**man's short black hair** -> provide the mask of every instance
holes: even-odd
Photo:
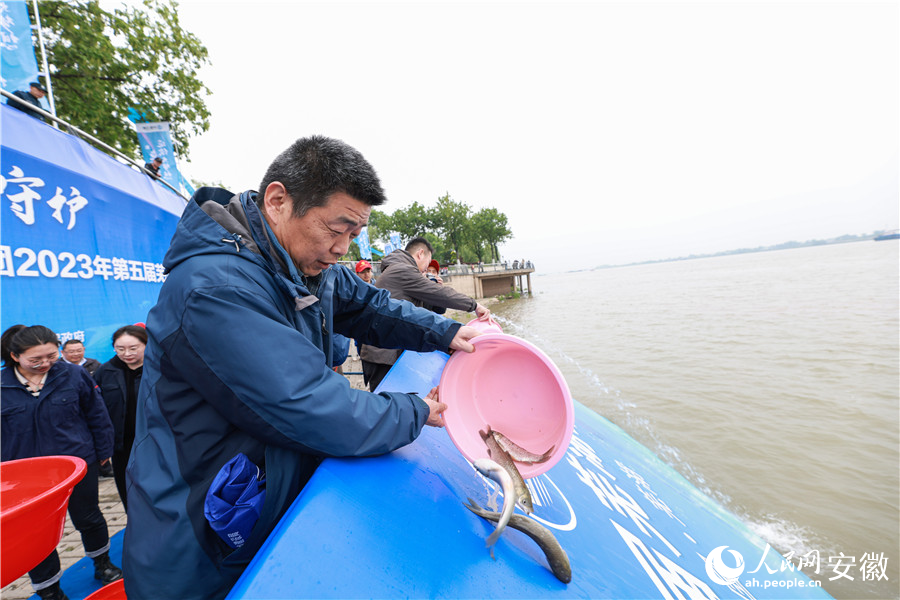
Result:
[[[407,244],[405,248],[406,252],[412,253],[421,248],[427,249],[430,254],[433,255],[434,251],[433,247],[428,240],[423,237],[417,237],[410,240]]]
[[[78,339],[69,339],[63,343],[62,348],[64,349],[70,345],[77,344],[82,344],[83,346],[83,341]]]
[[[370,206],[378,206],[385,202],[386,198],[375,170],[360,152],[340,140],[318,135],[299,139],[272,162],[260,184],[257,202],[262,207],[266,189],[272,182],[281,182],[292,199],[294,216],[301,217],[311,208],[325,205],[332,194],[342,192]]]

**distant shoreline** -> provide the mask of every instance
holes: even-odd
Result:
[[[704,254],[693,254],[686,256],[610,265],[600,265],[593,267],[568,271],[566,273],[582,272],[603,269],[627,267],[642,265],[691,260],[739,254],[754,253],[790,249],[805,247],[866,241],[872,241],[876,236],[890,232],[886,230],[865,234],[848,234],[833,238],[809,240],[801,242],[795,241],[784,242],[779,244],[752,248],[744,248]]]

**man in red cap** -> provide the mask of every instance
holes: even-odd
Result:
[[[357,274],[361,279],[367,283],[372,284],[373,282],[373,273],[372,266],[370,262],[364,259],[357,261],[355,266],[355,270]]]

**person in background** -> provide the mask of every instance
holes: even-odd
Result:
[[[150,162],[145,163],[144,168],[149,171],[151,176],[155,179],[160,179],[160,175],[159,170],[164,160],[160,157],[156,157]]]
[[[467,311],[474,311],[479,318],[485,318],[490,314],[490,310],[471,298],[424,276],[432,260],[433,248],[424,237],[416,237],[409,241],[404,250],[397,250],[382,259],[381,273],[375,287],[387,290],[393,299],[409,301],[418,307],[450,308]],[[403,350],[386,348],[363,344],[361,355],[365,382],[371,391],[375,389],[399,357]]]
[[[20,90],[13,92],[13,95],[25,102],[23,103],[13,101],[8,103],[8,105],[21,111],[44,122],[45,118],[31,107],[35,107],[44,110],[40,103],[40,99],[44,97],[47,90],[38,82],[30,82],[28,91]]]
[[[83,368],[59,360],[59,343],[56,334],[46,327],[38,325],[27,327],[17,325],[4,332],[0,341],[0,353],[4,366],[0,374],[2,389],[2,429],[0,433],[0,460],[4,461],[55,455],[68,455],[82,458],[87,464],[87,470],[82,480],[75,485],[68,504],[68,513],[76,529],[80,532],[86,555],[94,560],[94,577],[105,585],[121,578],[123,573],[109,558],[110,545],[107,524],[99,506],[98,473],[99,462],[108,462],[113,450],[113,427],[95,382]],[[43,600],[64,600],[68,598],[60,587],[61,565],[56,549],[29,573],[35,591]]]
[[[367,260],[363,259],[356,263],[355,267],[355,271],[360,278],[367,283],[374,284],[373,277],[373,271],[371,263]]]
[[[432,259],[429,264],[424,275],[428,279],[440,285],[443,285],[443,280],[439,273],[440,267],[438,261]],[[445,314],[447,309],[445,306],[436,306],[425,303],[423,303],[422,307],[438,314]]]
[[[377,174],[361,153],[339,140],[314,135],[297,141],[272,161],[257,189],[237,194],[221,189],[200,188],[185,208],[163,262],[169,274],[146,320],[148,340],[139,395],[135,439],[127,472],[128,518],[123,551],[125,593],[130,600],[224,598],[325,457],[358,457],[380,455],[412,443],[426,425],[443,426],[437,387],[426,396],[397,392],[375,394],[351,388],[347,379],[333,371],[333,334],[420,351],[447,350],[475,351],[470,340],[480,332],[390,297],[337,263],[367,224],[372,208],[387,201]],[[205,503],[217,474],[236,461],[265,472],[265,501],[260,512],[248,517],[250,528],[238,543],[205,515]]]
[[[71,364],[79,365],[86,369],[92,376],[101,365],[99,361],[93,358],[86,358],[84,345],[81,340],[71,339],[63,343],[61,352],[63,360]]]
[[[425,276],[429,279],[439,284],[443,284],[443,280],[440,276],[440,266],[437,260],[432,259],[429,264],[425,272]]]
[[[100,367],[93,376],[101,392],[114,428],[115,436],[114,450],[112,456],[112,467],[118,493],[127,511],[127,499],[125,475],[135,435],[135,423],[137,396],[143,370],[144,352],[148,338],[146,328],[136,325],[127,325],[116,330],[112,336],[112,344],[116,355]]]

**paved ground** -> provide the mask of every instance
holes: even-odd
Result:
[[[99,499],[101,509],[106,518],[111,537],[126,526],[126,515],[112,478],[101,478],[99,484]],[[74,528],[68,515],[63,537],[57,549],[60,555],[61,567],[65,570],[84,556],[80,535]],[[29,578],[27,574],[0,590],[0,599],[5,600],[23,600],[31,597],[34,593]],[[343,369],[353,388],[364,389],[362,375],[353,375],[349,373],[361,373],[362,369],[355,348],[351,347],[351,357],[343,364]]]

